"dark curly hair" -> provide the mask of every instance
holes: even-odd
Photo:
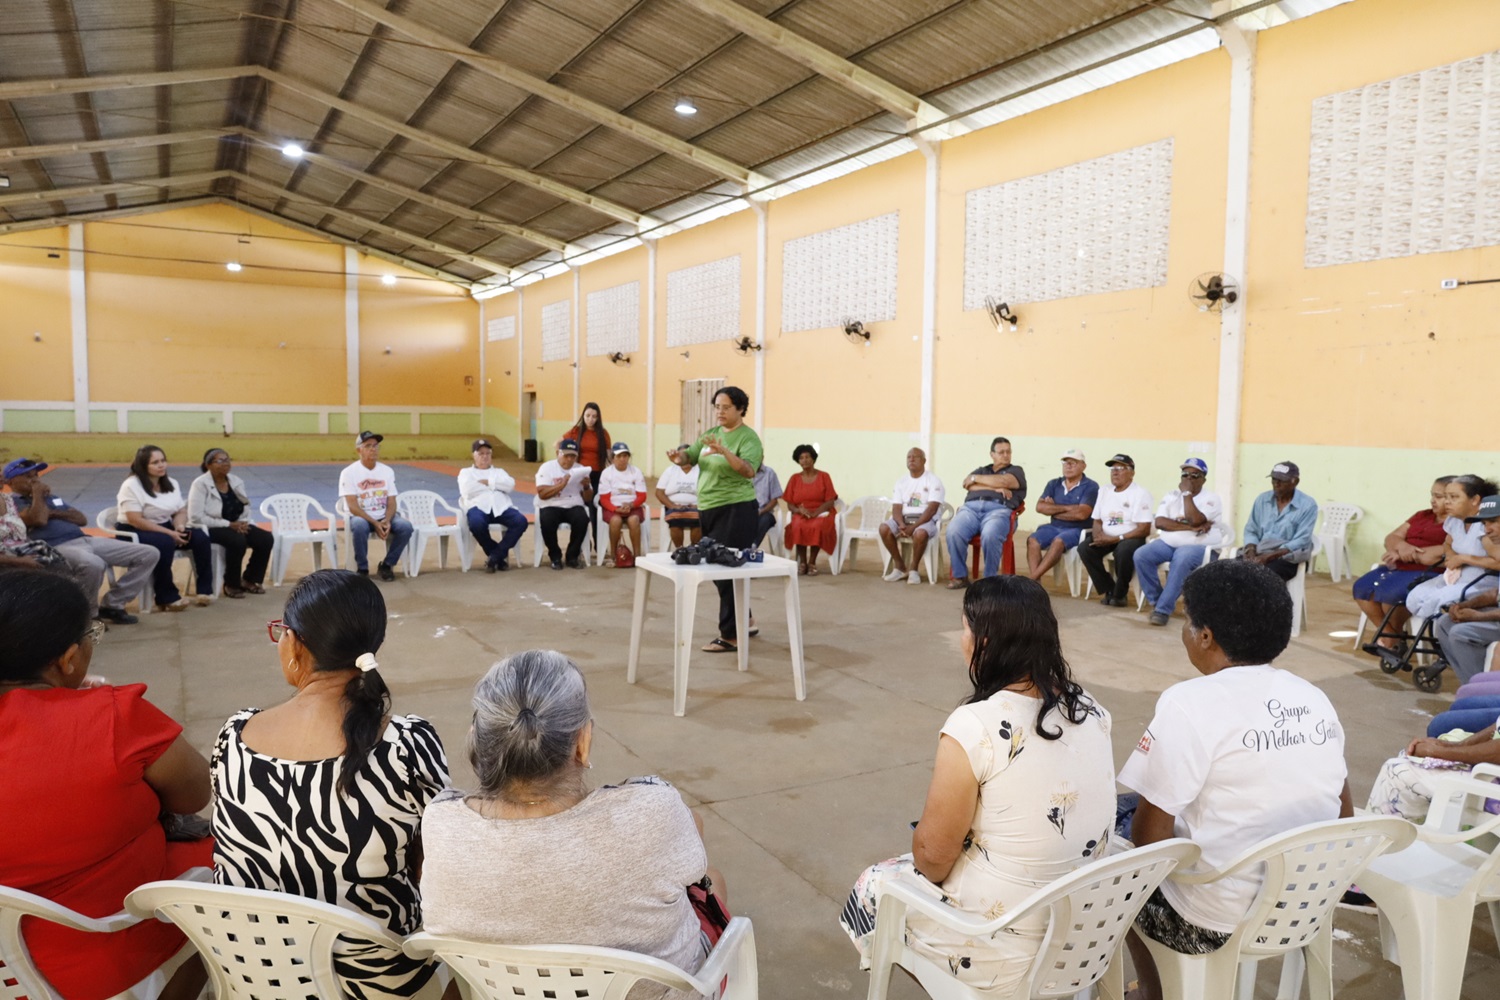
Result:
[[[1232,665],[1256,665],[1270,663],[1286,649],[1290,641],[1293,619],[1293,603],[1284,581],[1266,567],[1241,560],[1228,559],[1213,562],[1191,573],[1184,584],[1183,595],[1189,627],[1195,631],[1208,628]]]
[[[792,456],[794,463],[800,463],[800,458],[804,453],[810,454],[815,462],[818,460],[819,456],[815,448],[810,444],[799,444],[793,451]]]

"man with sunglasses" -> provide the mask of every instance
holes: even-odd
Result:
[[[1220,522],[1223,512],[1222,500],[1217,494],[1204,490],[1208,465],[1201,458],[1188,458],[1182,464],[1178,489],[1167,492],[1156,512],[1157,538],[1136,550],[1134,562],[1138,583],[1146,600],[1154,606],[1149,620],[1152,625],[1165,626],[1169,621],[1188,575],[1203,564],[1205,548],[1223,544],[1224,534]],[[1163,562],[1170,563],[1165,586],[1159,581],[1158,570]]]

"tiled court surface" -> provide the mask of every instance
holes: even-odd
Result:
[[[854,571],[802,580],[809,698],[793,701],[784,622],[778,616],[779,588],[759,588],[754,598],[763,634],[753,645],[751,672],[738,674],[731,658],[694,654],[687,717],[671,716],[670,597],[654,589],[638,685],[624,680],[633,580],[630,571],[520,569],[501,574],[439,572],[431,549],[422,576],[382,585],[392,618],[380,661],[400,710],[433,720],[446,743],[456,784],[472,787],[464,744],[472,683],[493,661],[527,647],[557,648],[573,656],[588,676],[596,719],[595,782],[654,772],[671,779],[705,816],[710,855],[728,876],[733,910],[755,920],[763,997],[785,1000],[862,995],[868,985],[835,921],[850,883],[864,865],[909,849],[908,821],[919,815],[941,722],[964,693],[964,667],[957,652],[960,596],[938,587],[882,584],[874,552],[863,553]],[[285,591],[145,618],[138,626],[113,628],[95,658],[95,670],[116,682],[146,681],[157,704],[185,723],[191,741],[206,752],[225,717],[244,705],[269,705],[287,697],[264,623],[279,616]],[[1351,784],[1360,803],[1380,762],[1404,744],[1452,695],[1423,695],[1327,633],[1353,627],[1356,616],[1346,590],[1320,575],[1308,588],[1313,623],[1279,662],[1327,690],[1348,731]],[[1117,765],[1135,743],[1162,688],[1191,674],[1175,627],[1152,628],[1143,616],[1071,598],[1053,594],[1070,660],[1083,682],[1113,714]],[[1380,957],[1375,917],[1347,912],[1338,917],[1334,973],[1341,1000],[1390,1000],[1400,995],[1399,973]],[[1475,921],[1464,998],[1491,1000],[1500,971],[1495,938],[1487,919]],[[708,639],[716,606],[707,589],[698,603],[697,637]],[[1256,995],[1273,997],[1278,966],[1266,962]],[[912,1000],[923,993],[898,975],[891,996]],[[291,572],[305,572],[309,560],[299,554]]]

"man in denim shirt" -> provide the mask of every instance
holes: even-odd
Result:
[[[1313,547],[1313,533],[1318,514],[1318,505],[1312,498],[1296,489],[1300,479],[1300,469],[1290,461],[1277,463],[1271,471],[1272,489],[1255,498],[1244,533],[1240,558],[1266,566],[1287,582],[1294,578],[1299,564],[1311,559]]]

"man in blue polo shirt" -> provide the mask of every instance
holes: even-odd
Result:
[[[1036,512],[1050,517],[1050,522],[1035,529],[1028,538],[1027,547],[1028,572],[1031,579],[1038,580],[1058,562],[1066,551],[1078,545],[1083,531],[1090,527],[1099,491],[1099,485],[1085,475],[1086,463],[1084,453],[1077,449],[1069,449],[1061,458],[1063,475],[1048,482],[1037,503]]]
[[[1240,552],[1240,558],[1263,565],[1288,582],[1295,577],[1300,563],[1307,562],[1312,556],[1314,530],[1319,508],[1315,500],[1296,488],[1301,480],[1297,464],[1288,461],[1275,464],[1270,474],[1272,489],[1258,496],[1254,502],[1243,535],[1244,544]]]
[[[63,557],[88,598],[93,617],[116,624],[134,624],[138,619],[124,610],[126,604],[138,596],[151,577],[159,558],[158,550],[151,546],[86,534],[81,529],[88,524],[85,515],[55,496],[39,474],[48,467],[47,463],[23,458],[8,462],[2,473],[23,522],[27,525],[29,538],[47,542]],[[127,570],[111,586],[101,600],[100,590],[111,565]]]

